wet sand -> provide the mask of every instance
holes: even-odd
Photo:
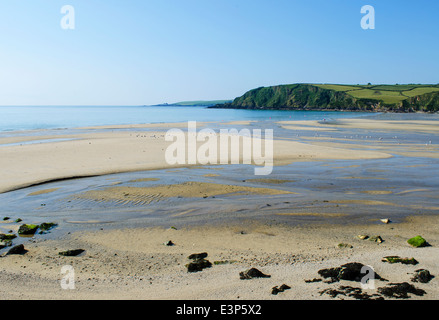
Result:
[[[317,271],[355,261],[372,266],[377,273],[391,282],[408,282],[426,291],[424,296],[411,295],[410,299],[437,299],[439,292],[439,266],[437,262],[439,239],[439,205],[437,180],[432,172],[438,168],[435,123],[414,121],[409,123],[350,119],[341,121],[343,125],[329,125],[330,131],[321,130],[322,124],[313,122],[295,123],[275,131],[275,169],[273,174],[263,178],[254,176],[251,165],[205,167],[198,165],[170,169],[163,161],[164,133],[155,126],[118,126],[117,131],[106,128],[90,128],[64,135],[75,140],[17,146],[0,146],[8,161],[0,159],[0,165],[8,170],[3,172],[0,187],[4,191],[71,176],[96,175],[100,177],[58,182],[0,194],[4,212],[12,219],[0,222],[0,233],[17,232],[20,223],[57,222],[58,226],[47,234],[14,239],[14,244],[22,243],[28,251],[23,255],[4,255],[7,249],[0,250],[0,298],[5,299],[242,299],[333,299],[322,290],[344,286],[360,287],[359,283],[349,281],[305,283],[309,279],[320,278]],[[196,273],[187,273],[188,255],[207,251],[212,267]],[[60,285],[61,267],[70,264],[75,270],[75,290],[63,290]],[[253,266],[272,277],[264,279],[240,280],[239,273]],[[411,282],[412,273],[419,269],[427,269],[436,277],[427,284]],[[390,264],[381,261],[384,256],[414,257],[419,265]],[[413,249],[406,240],[421,234],[432,246]],[[84,253],[77,257],[61,257],[59,251],[82,248]],[[286,283],[291,289],[277,295],[271,295],[271,288]],[[358,235],[381,236],[383,243],[359,239]],[[249,122],[241,125],[274,127],[275,123],[264,124]],[[379,220],[389,218],[393,223],[385,224]],[[389,283],[378,281],[375,286],[382,287]],[[368,289],[366,293],[377,293],[377,289]],[[401,152],[399,142],[403,144],[406,152]],[[335,145],[327,139],[338,139]],[[171,240],[175,246],[164,245]],[[433,143],[422,144],[424,139]],[[13,222],[22,217],[23,222]]]
[[[405,131],[428,132],[438,132],[439,128],[436,121],[420,120],[385,120],[357,119],[339,119],[335,121],[280,121],[279,123],[286,126],[292,126],[294,130],[300,128],[302,125],[304,130],[313,130],[314,127],[316,131],[327,129],[328,130],[334,130],[340,128],[361,129],[383,131],[381,130],[390,131]]]

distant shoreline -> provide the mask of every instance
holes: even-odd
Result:
[[[277,111],[305,111],[328,112],[342,112],[365,113],[383,113],[406,114],[412,114],[416,113],[425,114],[439,114],[439,111],[432,112],[418,111],[391,111],[385,110],[381,111],[375,110],[362,110],[340,109],[324,109],[296,108],[292,109],[288,107],[280,107],[267,109],[262,107],[233,107],[218,105],[214,106],[208,106],[205,108],[212,109],[224,109],[247,110],[254,110]]]

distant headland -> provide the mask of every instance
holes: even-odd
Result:
[[[205,106],[203,107],[209,106],[213,106],[228,103],[232,102],[232,100],[216,100],[206,101],[202,100],[200,101],[186,101],[174,103],[168,104],[170,103],[166,103],[155,105],[156,106]]]

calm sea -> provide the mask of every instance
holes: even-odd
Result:
[[[7,131],[65,128],[72,128],[90,126],[125,124],[152,123],[196,121],[210,121],[214,122],[229,121],[254,120],[314,120],[333,119],[363,116],[367,113],[306,111],[279,111],[255,110],[209,109],[205,107],[161,106],[57,106],[20,106],[18,107],[0,107],[0,132]]]

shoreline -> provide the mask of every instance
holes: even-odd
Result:
[[[258,107],[238,107],[216,106],[209,106],[206,108],[213,109],[221,109],[244,110],[256,110],[279,111],[307,111],[330,112],[341,112],[364,113],[388,114],[395,114],[399,115],[404,114],[416,114],[435,115],[439,114],[439,111],[434,112],[418,111],[420,110],[414,111],[397,111],[391,110],[393,111],[385,110],[361,110],[339,109],[321,109],[315,108],[317,109],[311,108],[313,109],[305,108],[290,108],[286,107],[284,108],[280,108],[266,109]]]

